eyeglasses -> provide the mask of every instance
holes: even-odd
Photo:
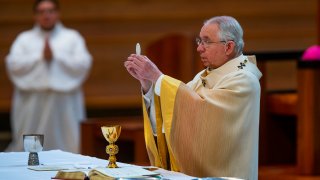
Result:
[[[228,42],[226,41],[217,41],[215,42],[208,39],[201,39],[199,36],[197,39],[196,37],[196,42],[198,46],[201,45],[205,46],[203,47],[207,47],[211,44],[215,44],[214,43],[218,44],[219,43],[223,43],[224,44]],[[234,41],[232,40],[227,40],[230,41]]]

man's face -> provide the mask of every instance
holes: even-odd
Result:
[[[226,54],[226,45],[223,41],[222,43],[219,37],[218,32],[220,31],[217,24],[205,24],[201,29],[199,36],[202,42],[198,45],[197,50],[200,54],[201,60],[204,66],[206,67],[217,68],[227,62],[228,58]]]
[[[35,11],[35,21],[39,24],[42,29],[48,31],[52,30],[59,19],[59,14],[57,9],[56,8],[55,4],[49,1],[42,1],[37,7]]]

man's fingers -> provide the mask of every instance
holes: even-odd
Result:
[[[133,56],[129,56],[127,60],[135,64],[140,67],[143,67],[145,63],[144,61],[138,58],[137,59],[137,55],[131,55]]]
[[[128,69],[134,69],[135,73],[141,75],[141,74],[143,71],[144,70],[133,61],[126,61],[125,63],[125,67]]]
[[[142,79],[140,75],[136,73],[135,69],[128,67],[126,67],[126,68],[130,75],[137,79],[137,80],[141,80]]]

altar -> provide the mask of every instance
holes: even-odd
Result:
[[[108,161],[103,159],[66,152],[59,150],[52,150],[50,151],[43,151],[38,153],[39,157],[40,165],[38,166],[28,166],[28,152],[4,152],[0,153],[0,179],[9,179],[16,180],[20,179],[29,180],[39,180],[52,179],[56,175],[59,170],[72,171],[81,171],[87,173],[93,169],[101,167],[106,167]],[[181,173],[169,171],[159,168],[152,168],[152,172],[155,172],[159,174],[160,179],[182,179],[186,180],[195,178]],[[148,167],[143,167],[125,163],[117,162],[119,168],[133,167],[142,168],[148,169]],[[36,170],[29,169],[34,167]]]

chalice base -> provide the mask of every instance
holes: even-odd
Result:
[[[108,168],[118,168],[117,164],[116,163],[116,159],[115,155],[110,155],[108,161],[109,161]]]
[[[30,166],[34,166],[39,165],[39,160],[37,152],[31,152],[29,153],[28,164]]]

